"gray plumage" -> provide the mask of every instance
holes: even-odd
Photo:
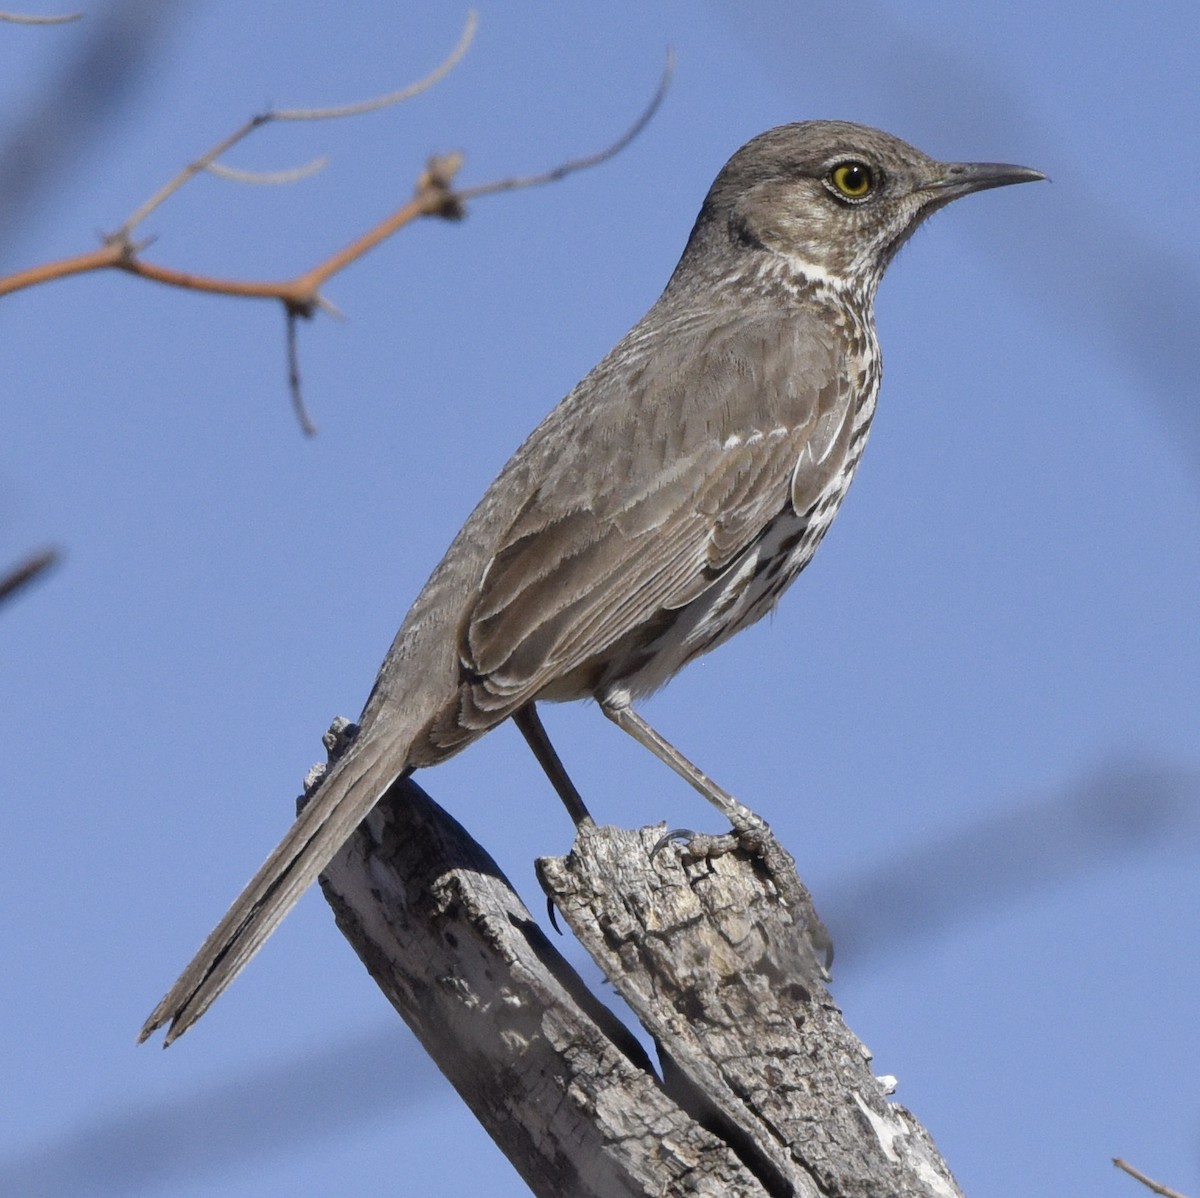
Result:
[[[596,698],[610,716],[659,687],[685,664],[764,615],[809,560],[843,499],[866,442],[881,373],[871,308],[879,279],[899,247],[929,213],[967,192],[1043,177],[1025,168],[993,164],[941,164],[883,132],[841,122],[809,122],[776,128],[747,143],[724,167],[708,194],[679,265],[660,299],[603,361],[552,411],[513,456],[467,521],[412,607],[388,652],[361,718],[361,731],[276,849],[145,1024],[142,1039],[169,1021],[167,1044],[200,1016],[258,948],[397,776],[443,760],[537,700]]]

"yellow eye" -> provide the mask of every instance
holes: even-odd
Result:
[[[829,177],[835,189],[844,197],[855,200],[864,199],[874,188],[874,179],[871,169],[862,161],[852,160],[834,166]]]

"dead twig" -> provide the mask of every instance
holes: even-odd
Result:
[[[217,162],[210,163],[207,168],[209,173],[231,181],[255,185],[285,185],[295,182],[319,172],[328,164],[329,159],[325,156],[321,156],[308,163],[298,167],[272,172],[252,171],[241,168],[236,168]]]
[[[1186,1198],[1183,1194],[1154,1181],[1120,1157],[1112,1159],[1115,1166],[1140,1182],[1152,1192],[1167,1198]]]
[[[474,37],[478,23],[476,11],[470,10],[458,42],[446,59],[423,79],[387,94],[347,105],[321,108],[272,110],[255,116],[181,171],[135,211],[131,217],[106,240],[127,241],[133,229],[166,200],[200,172],[212,169],[218,158],[259,128],[276,121],[320,121],[357,115],[398,104],[427,90],[438,82],[461,61]]]
[[[623,135],[608,146],[595,153],[571,160],[542,173],[497,181],[459,190],[456,194],[461,202],[487,195],[513,190],[544,185],[558,181],[570,174],[597,166],[617,155],[639,135],[658,111],[669,89],[674,71],[674,51],[668,48],[665,64],[656,92],[642,113]]]
[[[473,12],[463,37],[448,59],[424,80],[389,96],[338,109],[286,110],[257,116],[179,173],[144,204],[97,249],[14,273],[0,280],[0,296],[57,279],[105,268],[116,268],[167,285],[237,297],[275,299],[303,315],[310,315],[322,303],[316,292],[321,284],[416,218],[431,215],[449,219],[461,219],[467,200],[487,195],[550,184],[570,174],[599,165],[619,153],[645,128],[663,101],[673,70],[673,55],[669,54],[658,88],[647,107],[625,133],[600,151],[565,162],[541,173],[504,179],[454,191],[452,181],[462,163],[461,153],[433,157],[418,180],[413,199],[339,251],[293,279],[266,281],[224,279],[190,273],[146,261],[140,254],[147,243],[132,242],[132,230],[198,172],[215,168],[222,174],[260,181],[285,181],[320,168],[317,162],[295,172],[250,176],[214,163],[217,157],[261,125],[273,119],[315,119],[346,115],[403,99],[432,84],[461,56],[474,25]]]
[[[466,201],[488,195],[551,184],[575,172],[599,165],[619,153],[645,128],[660,106],[668,89],[675,64],[670,51],[655,95],[633,124],[617,139],[599,151],[563,163],[541,173],[505,179],[457,190],[452,186],[464,160],[461,152],[432,157],[417,181],[412,199],[336,252],[295,277],[284,280],[246,280],[214,277],[184,271],[145,260],[142,254],[149,242],[134,242],[131,232],[155,209],[203,170],[257,182],[289,181],[320,167],[317,163],[290,173],[248,175],[217,164],[216,160],[255,129],[273,120],[320,120],[355,115],[404,100],[435,84],[461,59],[474,33],[477,19],[472,11],[458,43],[447,59],[421,81],[388,95],[339,108],[279,110],[257,115],[180,172],[134,212],[98,249],[21,271],[0,279],[0,296],[57,279],[104,269],[115,269],[168,286],[237,298],[268,299],[282,303],[287,316],[287,347],[291,398],[304,432],[315,432],[300,396],[295,324],[298,317],[311,318],[319,308],[332,309],[319,290],[332,277],[408,224],[423,216],[462,219]]]
[[[288,385],[294,413],[303,433],[307,436],[314,436],[317,430],[307,410],[303,397],[300,374],[298,346],[297,323],[300,317],[297,312],[289,310],[286,314],[286,354],[288,366]]]

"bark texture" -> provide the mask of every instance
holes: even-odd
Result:
[[[703,842],[653,853],[664,833],[663,827],[633,831],[608,827],[582,830],[569,857],[539,862],[540,879],[573,930],[658,1044],[668,1091],[736,1149],[772,1193],[860,1198],[887,1195],[961,1195],[947,1168],[913,1115],[886,1097],[892,1082],[872,1076],[869,1052],[846,1026],[826,987],[829,940],[789,855],[767,830],[751,849],[699,857]]]
[[[547,894],[660,1048],[657,1072],[635,1037],[609,1011],[551,945],[490,857],[409,778],[394,785],[320,879],[338,923],[374,979],[536,1194],[551,1198],[701,1195],[819,1198],[962,1198],[925,1131],[870,1072],[870,1055],[846,1027],[826,988],[823,962],[829,942],[789,856],[765,829],[757,844],[714,856],[702,855],[703,844],[658,846],[664,829],[582,828],[570,855],[537,863]]]

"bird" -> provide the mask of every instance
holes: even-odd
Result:
[[[492,483],[419,593],[387,653],[351,741],[288,831],[145,1023],[140,1041],[167,1024],[164,1047],[189,1028],[233,980],[395,780],[448,758],[512,717],[578,824],[590,816],[540,723],[537,702],[588,699],[707,797],[743,832],[758,819],[655,731],[631,705],[661,687],[684,666],[766,615],[811,559],[843,501],[867,442],[882,373],[872,308],[880,279],[902,245],[930,214],[968,193],[1046,178],[1037,170],[1005,163],[940,162],[884,131],[845,121],[802,121],[767,130],[738,149],[716,176],[665,290],[644,316],[527,437]]]

